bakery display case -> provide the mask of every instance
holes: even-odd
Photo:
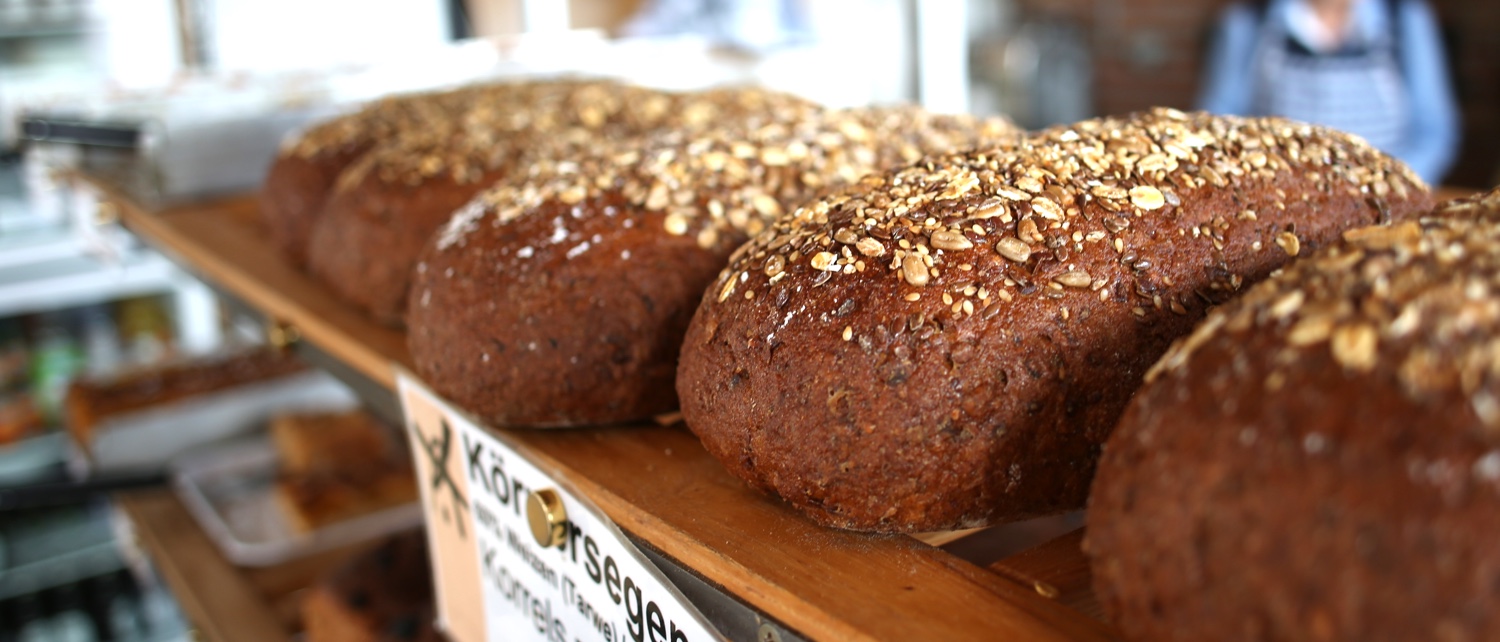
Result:
[[[659,2],[627,3],[640,20],[603,32],[534,33],[465,42],[396,66],[327,73],[314,110],[269,129],[198,117],[201,106],[182,107],[154,146],[136,141],[130,153],[76,153],[70,127],[108,122],[37,113],[28,122],[37,159],[58,153],[66,169],[44,174],[73,204],[74,229],[151,261],[131,274],[191,284],[197,310],[301,368],[270,395],[205,389],[193,402],[227,401],[260,423],[225,425],[170,403],[99,419],[70,406],[69,436],[97,474],[151,468],[145,487],[114,491],[116,566],[146,567],[174,594],[192,640],[336,640],[378,629],[394,640],[549,639],[782,641],[936,639],[1115,640],[1141,636],[1121,610],[1121,582],[1149,595],[1160,564],[1121,574],[1109,520],[1077,509],[1089,495],[1134,504],[1133,491],[1090,483],[1104,440],[1155,357],[1262,279],[1348,238],[1353,227],[1402,221],[1468,190],[1425,190],[1407,169],[1363,142],[1311,125],[1154,108],[1027,132],[1001,117],[941,116],[884,104],[909,98],[954,114],[977,113],[971,39],[1008,18],[964,5],[914,0],[902,3],[900,64],[850,64],[846,74],[820,73],[838,37],[802,48],[797,21],[776,20],[786,48],[632,38]],[[14,301],[4,268],[64,242],[53,238],[39,249],[0,244],[0,314]],[[574,3],[520,2],[527,23],[565,25]],[[328,389],[341,401],[315,415],[269,418]],[[841,25],[852,3],[812,12]],[[1494,477],[1494,453],[1475,463],[1475,475]],[[131,135],[149,139],[148,117],[130,124]],[[1323,437],[1293,445],[1323,452]]]
[[[824,528],[750,489],[726,472],[681,425],[650,424],[560,431],[497,431],[532,463],[545,468],[589,500],[659,567],[720,633],[730,639],[967,639],[999,636],[1043,640],[1108,640],[1116,636],[1101,620],[1091,593],[1076,518],[982,530],[920,535],[868,535]],[[257,316],[294,351],[350,383],[373,410],[400,417],[395,395],[399,372],[411,366],[402,333],[374,323],[279,258],[259,222],[252,197],[232,197],[163,208],[148,208],[106,181],[82,173],[74,178],[118,207],[126,227],[207,282],[246,313]],[[242,570],[225,560],[170,492],[153,491],[121,497],[121,505],[134,522],[137,540],[157,559],[196,628],[213,640],[288,639],[297,620],[291,610],[294,597],[332,557],[303,559],[288,568]]]
[[[1104,623],[1092,591],[1077,515],[972,531],[902,535],[867,535],[824,528],[742,485],[710,458],[694,436],[668,417],[654,424],[557,431],[499,430],[506,442],[588,498],[646,554],[719,632],[733,640],[969,638],[1008,636],[1044,640],[1117,640],[1117,633]],[[259,319],[271,339],[350,384],[374,411],[399,421],[398,383],[411,364],[402,332],[377,324],[280,259],[258,218],[254,198],[239,196],[159,208],[145,206],[106,180],[81,172],[72,179],[119,209],[123,225],[212,286],[242,314]],[[289,640],[301,622],[296,610],[305,589],[338,560],[373,544],[358,544],[272,568],[244,569],[227,561],[177,497],[167,490],[124,494],[119,502],[133,523],[136,542],[156,559],[196,630],[210,640]],[[1439,190],[1438,198],[1461,196],[1466,190]]]

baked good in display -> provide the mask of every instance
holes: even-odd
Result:
[[[665,129],[688,131],[748,118],[790,118],[813,110],[811,103],[790,96],[756,89],[727,90],[690,94],[673,94],[606,81],[561,81],[523,84],[507,92],[497,92],[474,104],[460,119],[407,133],[365,155],[342,175],[312,233],[311,244],[319,249],[308,258],[312,273],[342,298],[359,306],[382,322],[398,326],[402,321],[411,269],[428,237],[477,192],[513,170],[541,157],[568,158],[602,140],[627,141]]]
[[[621,109],[623,101],[603,102],[619,91],[635,91],[607,81],[566,81],[510,85],[463,112],[407,130],[370,149],[340,175],[309,235],[308,244],[318,249],[307,258],[310,272],[343,299],[360,307],[383,323],[399,326],[412,260],[428,236],[477,191],[509,171],[529,134],[559,129],[582,120],[585,112],[600,127]],[[665,110],[642,91],[631,98]]]
[[[736,247],[774,217],[820,191],[933,152],[1015,138],[1009,123],[941,116],[904,108],[826,112],[698,132],[676,132],[649,145],[600,146],[595,151],[537,161],[526,174],[497,183],[459,211],[429,246],[415,272],[408,315],[408,341],[418,373],[442,395],[496,425],[543,427],[612,423],[642,419],[677,407],[672,385],[681,338],[700,293]]]
[[[274,417],[270,425],[270,433],[283,473],[302,475],[355,471],[375,465],[381,465],[402,455],[401,450],[392,437],[392,433],[368,412],[354,410],[342,412],[285,414]]]
[[[1500,398],[1500,192],[1450,203],[1418,221],[1349,231],[1341,242],[1302,260],[1218,310],[1156,363],[1107,445],[1090,500],[1087,543],[1096,589],[1106,611],[1130,640],[1500,640],[1500,635]]]
[[[1010,148],[936,156],[799,207],[741,248],[706,293],[685,338],[677,384],[685,420],[713,455],[754,487],[776,494],[820,523],[857,530],[916,531],[961,528],[1078,508],[1084,501],[1100,447],[1148,366],[1213,305],[1350,227],[1406,217],[1431,205],[1426,188],[1403,164],[1344,134],[1278,119],[1247,119],[1159,109],[1123,117],[1090,120],[1041,132]]]
[[[419,530],[389,539],[373,549],[350,558],[312,587],[302,601],[302,614],[306,640],[310,642],[440,642],[444,639],[435,629],[435,597],[425,534]]]
[[[393,463],[383,466],[374,466],[354,471],[301,475],[287,475],[276,479],[275,498],[287,523],[294,532],[306,533],[340,522],[418,501],[419,495],[414,472],[410,466]]]
[[[359,110],[319,124],[287,142],[272,163],[259,196],[260,211],[273,243],[289,261],[298,266],[305,265],[312,227],[337,179],[344,169],[376,145],[405,131],[451,120],[480,89],[473,87],[451,91],[394,96],[378,100]]]
[[[256,348],[234,352],[195,358],[165,365],[124,371],[108,375],[79,378],[70,383],[64,403],[66,426],[79,444],[91,444],[95,427],[109,417],[167,404],[194,396],[212,393],[247,384],[283,377],[305,370],[306,366],[292,356],[268,348]]]
[[[272,440],[278,454],[280,468],[274,491],[276,500],[288,525],[297,532],[308,532],[338,522],[417,501],[418,489],[409,455],[387,428],[365,411],[282,415],[274,419],[271,426]]]
[[[15,443],[25,438],[38,433],[46,427],[45,419],[29,395],[0,396],[0,447]]]

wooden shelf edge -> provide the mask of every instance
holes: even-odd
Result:
[[[223,642],[291,642],[292,638],[278,624],[280,620],[260,594],[246,581],[238,570],[223,559],[213,542],[205,535],[171,490],[167,488],[125,493],[116,496],[116,503],[130,520],[139,546],[150,556],[192,625],[203,638]]]
[[[334,314],[311,314],[296,304],[297,300],[265,286],[268,275],[280,282],[301,282],[305,277],[259,247],[245,246],[243,255],[227,256],[209,251],[186,232],[204,212],[220,211],[233,214],[243,223],[255,206],[253,197],[241,195],[155,211],[143,206],[113,183],[80,172],[71,178],[86,185],[117,206],[121,222],[130,230],[201,278],[227,290],[276,321],[294,323],[302,338],[340,356],[348,365],[373,381],[393,390],[396,385],[392,360],[410,367],[401,333],[378,325],[341,305],[333,305]],[[350,339],[351,328],[357,328],[362,336],[377,338],[384,350]]]
[[[679,503],[649,511],[643,509],[652,499],[628,495],[633,486],[600,473],[590,476],[574,474],[564,460],[567,452],[585,450],[591,440],[621,441],[614,438],[622,430],[648,433],[639,440],[669,451],[685,451],[693,437],[684,431],[656,426],[590,431],[506,431],[542,469],[562,470],[573,485],[627,532],[640,536],[667,556],[745,602],[811,639],[866,640],[913,639],[964,639],[983,629],[985,637],[1051,641],[1116,640],[1115,634],[1097,620],[1080,617],[1063,603],[908,536],[853,533],[816,525],[776,500],[760,496],[724,474],[719,476],[745,496],[738,522],[761,524],[766,535],[749,541],[798,542],[801,554],[818,556],[809,566],[831,558],[857,568],[837,567],[824,574],[786,572],[783,565],[798,563],[770,545],[754,551],[726,551],[712,529],[691,529],[693,509]],[[825,616],[834,609],[856,609],[865,606],[871,611],[920,612],[933,616],[933,620],[897,622],[877,615],[865,620]],[[882,605],[860,605],[851,595],[887,598]],[[611,452],[620,459],[646,459],[637,452]],[[872,582],[865,586],[835,586],[867,579]]]

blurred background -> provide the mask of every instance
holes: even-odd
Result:
[[[938,111],[1006,114],[1028,128],[1159,106],[1193,108],[1222,0],[0,0],[0,489],[75,478],[102,454],[83,452],[67,430],[63,403],[70,384],[219,352],[245,333],[206,286],[122,230],[99,196],[70,182],[67,171],[84,163],[163,203],[255,189],[281,137],[308,122],[375,96],[499,76],[573,72],[610,75],[671,89],[754,81],[835,105],[916,102]],[[87,497],[18,508],[0,496],[0,640],[186,640],[191,631],[131,540],[129,525],[106,501]],[[1462,122],[1458,156],[1442,184],[1482,189],[1500,176],[1500,1],[1429,0],[1436,16]]]
[[[1154,106],[1193,107],[1223,0],[566,0],[0,0],[0,147],[17,150],[19,117],[29,111],[105,112],[111,102],[160,118],[169,110],[228,111],[348,101],[395,89],[444,84],[497,73],[571,70],[622,75],[653,84],[685,86],[751,79],[837,104],[914,101],[947,111],[1004,112],[1031,127]],[[1462,114],[1464,142],[1459,161],[1444,182],[1473,186],[1489,185],[1500,162],[1500,150],[1486,143],[1500,134],[1500,45],[1489,35],[1500,22],[1500,4],[1432,0]],[[179,102],[153,111],[138,102],[167,97]],[[469,41],[489,37],[499,53]],[[701,52],[686,58],[665,53]]]

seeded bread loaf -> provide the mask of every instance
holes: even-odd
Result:
[[[678,384],[684,418],[712,454],[751,485],[780,496],[819,522],[853,530],[903,531],[962,528],[1081,507],[1100,446],[1146,368],[1206,310],[1308,248],[1330,241],[1344,228],[1406,215],[1430,204],[1426,189],[1403,165],[1342,134],[1274,119],[1243,119],[1159,110],[1123,118],[1092,120],[1039,133],[1013,148],[934,157],[801,207],[742,247],[706,293],[684,341]]]
[[[1105,610],[1131,640],[1500,640],[1500,635],[1500,398],[1500,191],[1447,205],[1430,216],[1392,226],[1349,230],[1341,242],[1297,263],[1214,312],[1154,366],[1108,442],[1090,498],[1087,544],[1097,591]]]
[[[432,575],[425,536],[420,530],[391,538],[371,550],[350,558],[309,590],[301,605],[306,641],[311,642],[438,642],[444,639],[432,626],[436,616]]]
[[[408,339],[418,373],[443,395],[494,424],[541,427],[623,422],[673,410],[675,365],[683,332],[702,291],[738,245],[785,209],[827,187],[852,181],[869,172],[913,160],[928,152],[1015,137],[1008,123],[931,115],[912,108],[829,112],[684,135],[647,146],[602,146],[593,153],[534,164],[527,175],[501,182],[460,211],[429,247],[414,275]]]
[[[289,261],[298,266],[306,265],[308,243],[314,221],[318,218],[338,176],[350,165],[379,143],[391,139],[400,132],[452,120],[472,96],[481,92],[476,87],[452,91],[396,96],[377,101],[359,110],[322,123],[288,141],[271,165],[259,196],[260,210],[273,243]]]
[[[687,94],[674,94],[602,81],[538,83],[524,86],[524,90],[489,97],[451,125],[414,131],[372,151],[345,172],[313,230],[312,243],[318,250],[309,259],[312,273],[344,299],[359,306],[384,323],[398,325],[402,322],[412,267],[428,237],[477,192],[519,167],[538,161],[570,158],[604,140],[629,141],[666,130],[694,131],[724,122],[758,118],[788,118],[815,111],[813,104],[788,95],[756,89],[729,89]]]
[[[601,126],[623,107],[620,93],[631,92],[631,99],[644,101],[647,109],[664,110],[661,93],[630,88],[608,81],[561,81],[506,85],[507,91],[494,92],[449,117],[408,128],[372,147],[340,174],[309,234],[309,272],[343,299],[357,305],[385,324],[399,325],[413,257],[431,233],[478,190],[508,172],[532,136],[573,126],[586,119]]]

